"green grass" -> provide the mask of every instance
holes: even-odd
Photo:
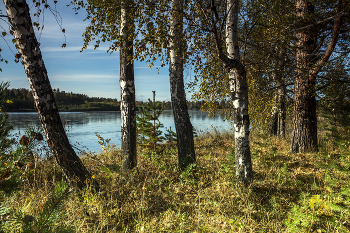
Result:
[[[234,180],[235,170],[233,142],[234,138],[231,133],[214,131],[200,134],[195,141],[197,164],[196,174],[190,171],[181,173],[177,169],[177,152],[174,146],[163,146],[161,152],[155,153],[138,150],[138,167],[126,174],[120,174],[120,150],[106,146],[102,153],[95,155],[88,154],[81,159],[101,185],[101,192],[93,195],[88,189],[83,192],[76,191],[66,197],[59,216],[50,226],[52,232],[63,226],[70,232],[255,232],[350,232],[350,156],[348,136],[349,132],[344,129],[343,141],[334,141],[325,134],[319,135],[320,149],[318,153],[288,155],[290,139],[284,140],[252,132],[250,142],[254,174],[254,183],[248,188],[236,187]],[[23,220],[22,226],[35,223],[42,212],[48,199],[57,185],[62,185],[63,175],[54,160],[44,160],[36,165],[34,170],[24,173],[22,188],[3,200],[1,206],[6,208],[0,218],[2,224],[10,222],[13,213],[21,213],[20,219],[24,219],[26,215],[35,217],[29,223]],[[31,227],[29,232],[34,232],[39,229]]]

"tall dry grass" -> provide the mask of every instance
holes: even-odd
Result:
[[[127,174],[120,174],[120,150],[112,147],[97,155],[88,154],[81,159],[101,185],[101,192],[93,195],[88,189],[83,192],[76,191],[66,199],[60,218],[49,227],[54,232],[59,226],[66,225],[72,227],[72,232],[225,232],[349,232],[350,226],[350,176],[349,172],[350,162],[349,141],[335,142],[327,138],[326,134],[320,135],[320,149],[318,153],[288,155],[290,141],[255,132],[250,134],[251,152],[254,174],[254,183],[248,188],[236,187],[234,182],[235,172],[233,140],[233,133],[227,131],[221,132],[213,130],[212,132],[201,132],[195,143],[197,166],[182,173],[177,170],[177,152],[175,147],[164,145],[160,153],[138,150],[138,166]],[[5,200],[1,205],[34,217],[33,223],[54,187],[64,178],[54,160],[46,160],[39,163],[33,172],[26,175],[21,189]],[[1,222],[10,221],[9,215],[2,217]]]

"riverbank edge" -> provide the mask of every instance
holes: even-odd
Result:
[[[59,110],[59,112],[120,112],[120,110],[107,110],[91,109],[76,109],[74,110]],[[8,109],[5,111],[10,112],[36,112],[36,110],[28,109]]]

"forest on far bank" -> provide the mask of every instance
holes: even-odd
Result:
[[[117,99],[98,97],[90,97],[84,94],[80,94],[76,93],[61,91],[59,89],[53,89],[54,95],[59,111],[120,111],[120,103]],[[20,88],[16,89],[8,89],[7,98],[13,102],[8,105],[8,112],[21,111],[35,111],[34,105],[34,101],[32,91],[24,88]],[[200,101],[187,101],[187,105],[189,110],[200,110],[203,105],[204,105],[205,101],[204,100]],[[162,101],[162,110],[172,110],[171,101]],[[136,110],[143,105],[147,105],[148,102],[142,101],[136,101]],[[219,109],[223,109],[228,104],[223,101],[217,103]]]

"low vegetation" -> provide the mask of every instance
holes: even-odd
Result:
[[[228,232],[350,232],[350,226],[350,149],[349,128],[337,128],[337,137],[331,137],[326,130],[319,135],[320,149],[318,153],[288,155],[290,139],[283,140],[253,131],[251,135],[251,147],[254,175],[254,183],[248,188],[236,187],[234,179],[235,168],[233,142],[234,138],[232,132],[201,132],[195,141],[196,153],[198,163],[181,174],[177,169],[177,152],[174,144],[164,144],[157,153],[138,149],[138,167],[126,174],[119,173],[121,152],[99,136],[99,141],[103,150],[100,154],[87,154],[81,159],[101,185],[101,193],[93,194],[88,188],[83,192],[71,189],[54,160],[49,157],[35,162],[35,166],[24,166],[16,171],[21,175],[17,177],[17,182],[8,182],[11,178],[1,178],[0,232]],[[11,190],[11,186],[16,186],[15,191]],[[26,146],[19,144],[20,149]]]

